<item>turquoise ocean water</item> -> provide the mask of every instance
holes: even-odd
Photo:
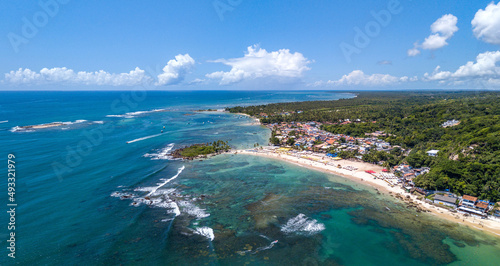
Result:
[[[441,265],[497,265],[500,260],[499,239],[410,210],[391,198],[340,177],[305,169],[279,161],[245,155],[223,155],[200,161],[171,160],[169,151],[190,144],[226,140],[235,148],[251,148],[255,143],[266,144],[270,132],[247,117],[215,112],[193,112],[199,109],[280,102],[350,98],[351,94],[319,92],[9,92],[1,92],[0,100],[0,150],[7,166],[7,154],[16,155],[16,259],[7,258],[6,244],[0,259],[0,265],[241,265]],[[44,124],[52,122],[65,122],[56,128],[23,130],[16,126]],[[0,235],[6,243],[8,217],[4,210]],[[7,178],[0,180],[0,188],[4,188],[3,207],[7,204]]]

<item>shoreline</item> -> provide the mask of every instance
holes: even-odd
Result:
[[[452,222],[460,224],[496,237],[500,237],[500,221],[496,221],[488,219],[482,219],[471,217],[467,217],[460,213],[454,213],[446,209],[438,207],[426,201],[419,200],[418,197],[407,192],[399,186],[392,187],[385,181],[379,178],[375,179],[374,176],[365,172],[367,170],[371,170],[380,173],[383,167],[369,163],[343,160],[333,161],[335,165],[348,166],[352,166],[357,168],[357,170],[351,171],[344,169],[340,169],[334,166],[321,162],[324,159],[317,154],[306,156],[312,159],[300,158],[283,153],[277,153],[267,150],[236,150],[231,153],[238,154],[252,155],[280,160],[303,167],[343,177],[360,184],[374,188],[382,193],[394,197],[404,203],[408,203],[404,200],[407,196],[420,208],[428,212],[429,215]],[[404,199],[398,199],[397,195],[399,193]]]

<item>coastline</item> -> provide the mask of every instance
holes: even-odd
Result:
[[[321,162],[325,158],[315,155],[307,155],[312,159],[300,158],[283,153],[278,153],[267,150],[237,150],[232,153],[239,154],[251,155],[280,160],[310,169],[341,176],[357,183],[374,188],[381,192],[394,197],[399,193],[403,198],[411,199],[419,208],[427,211],[430,215],[469,227],[483,232],[496,237],[500,237],[500,222],[487,219],[480,219],[472,217],[467,217],[460,213],[454,213],[446,209],[438,207],[428,202],[417,199],[418,197],[407,192],[400,187],[396,186],[392,187],[386,182],[380,178],[375,179],[373,175],[364,172],[370,170],[381,173],[382,167],[374,164],[344,160],[339,160],[334,162],[342,167],[351,166],[358,168],[357,170],[351,171],[344,169],[340,169],[334,166]],[[399,199],[402,203],[407,203],[405,200]]]

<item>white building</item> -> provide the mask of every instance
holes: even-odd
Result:
[[[437,157],[437,155],[439,151],[440,150],[430,150],[426,152],[428,156],[435,157]]]

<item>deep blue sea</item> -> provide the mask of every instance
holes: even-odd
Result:
[[[0,265],[314,265],[497,265],[500,260],[500,245],[496,238],[410,210],[390,197],[378,194],[374,190],[333,175],[313,171],[279,161],[246,155],[227,154],[207,159],[190,161],[173,160],[169,155],[172,150],[186,145],[224,140],[237,149],[267,144],[270,132],[249,117],[219,112],[195,112],[200,109],[219,109],[230,106],[313,100],[334,100],[353,97],[353,94],[325,92],[238,92],[216,91],[184,92],[125,92],[0,92],[0,155],[3,159],[6,174],[8,154],[15,154],[16,178],[16,259],[8,258],[8,217],[7,173],[0,183],[2,213],[0,234],[3,244]],[[42,129],[24,129],[20,126],[47,124],[62,121],[60,126]]]

